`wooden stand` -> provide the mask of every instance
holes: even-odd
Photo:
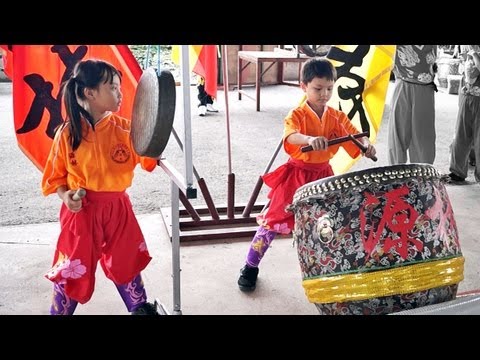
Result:
[[[195,210],[201,218],[194,221],[188,211],[184,208],[180,209],[179,223],[180,231],[180,242],[186,242],[202,240],[212,240],[247,237],[251,239],[257,230],[256,216],[263,208],[265,204],[258,204],[253,206],[251,215],[247,217],[241,216],[246,206],[242,205],[234,206],[234,216],[229,218],[227,214],[227,206],[222,206],[217,208],[219,219],[213,219],[207,207],[197,208]],[[172,237],[172,229],[171,208],[162,208],[161,213],[163,220],[170,237]]]

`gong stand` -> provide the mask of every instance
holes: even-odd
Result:
[[[182,189],[187,198],[196,198],[196,189],[193,188],[192,159],[191,126],[190,91],[189,86],[190,82],[189,77],[189,52],[188,45],[182,45],[181,59],[182,71],[182,86],[184,102],[184,139],[185,145],[184,149],[185,169],[185,178],[176,172],[175,168],[165,161],[159,160],[159,165],[169,174],[171,181],[171,210],[172,224],[171,228],[172,250],[173,291],[173,300],[174,314],[181,314],[180,274],[181,270],[180,265],[180,241],[179,218],[179,194]]]
[[[170,137],[172,131],[175,112],[176,88],[173,76],[169,71],[162,71],[151,68],[145,69],[138,82],[133,105],[131,139],[136,152],[140,155],[159,159],[158,164],[171,179],[171,225],[169,231],[172,242],[173,301],[173,315],[181,315],[180,298],[180,251],[179,228],[179,194],[182,194],[185,199],[196,198],[196,190],[193,186],[192,162],[191,126],[189,75],[189,62],[188,45],[183,45],[181,62],[184,103],[184,144],[185,174],[183,175],[165,159],[161,157]],[[169,314],[162,303],[155,299],[155,305],[159,313],[165,315]]]
[[[173,232],[178,224],[179,242],[203,240],[213,240],[231,238],[243,238],[253,236],[257,229],[256,216],[263,208],[264,204],[256,205],[252,203],[248,203],[248,212],[245,211],[246,207],[242,205],[235,206],[235,175],[232,171],[231,159],[230,128],[228,98],[228,82],[227,47],[223,45],[222,67],[224,76],[224,89],[226,109],[227,141],[228,149],[227,206],[216,206],[211,196],[205,181],[199,174],[191,162],[187,166],[191,167],[207,206],[195,207],[190,203],[188,194],[180,191],[177,199],[182,202],[184,209],[179,209],[178,216],[173,216],[173,211],[168,208],[161,208],[162,217],[171,238],[173,239]],[[185,155],[192,151],[185,149],[179,137],[173,128],[172,133]],[[189,95],[185,91],[189,87],[184,87],[184,104],[189,104]],[[190,130],[190,121],[184,128]],[[186,113],[190,114],[190,108],[185,107]],[[188,84],[185,79],[183,84]]]

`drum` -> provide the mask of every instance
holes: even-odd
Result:
[[[295,193],[291,209],[295,216],[294,240],[297,244],[297,250],[303,280],[302,284],[309,301],[315,304],[321,314],[386,314],[452,300],[456,297],[458,284],[463,278],[464,259],[461,252],[454,215],[445,186],[438,172],[433,166],[425,164],[405,164],[369,169],[326,178],[302,186]]]

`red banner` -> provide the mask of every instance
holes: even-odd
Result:
[[[203,45],[198,55],[198,59],[194,66],[192,71],[201,76],[205,79],[205,90],[208,94],[214,98],[218,97],[217,96],[217,79],[218,75],[217,62],[217,45]]]
[[[217,95],[218,60],[217,45],[189,45],[189,60],[190,70],[205,79],[205,91],[211,96],[216,99]],[[180,64],[180,45],[172,45],[172,61],[178,65]]]
[[[15,129],[18,143],[20,148],[31,161],[42,171],[49,153],[55,129],[65,120],[65,111],[61,103],[60,90],[61,83],[69,78],[77,61],[93,58],[101,59],[109,62],[121,71],[123,100],[119,115],[127,118],[131,118],[134,97],[137,84],[142,72],[142,70],[127,45],[14,45],[8,46],[0,45],[4,52],[6,68],[5,72],[13,81],[13,104]]]

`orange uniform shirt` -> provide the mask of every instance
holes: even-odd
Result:
[[[104,192],[114,192],[123,191],[131,186],[136,166],[139,162],[144,170],[153,171],[157,163],[156,159],[145,157],[141,157],[135,152],[130,137],[131,124],[129,120],[114,114],[109,114],[95,124],[95,131],[86,121],[82,122],[84,138],[76,151],[72,151],[69,139],[70,132],[69,127],[65,126],[57,131],[45,166],[41,185],[43,194],[48,195],[55,192],[58,187],[64,185],[69,189],[76,189],[80,187],[93,191]]]
[[[323,136],[330,140],[339,137],[348,136],[348,134],[355,134],[360,133],[350,121],[346,114],[331,107],[327,106],[321,118],[316,114],[306,101],[298,107],[290,111],[284,121],[284,129],[283,144],[285,152],[293,159],[301,160],[306,163],[317,163],[328,162],[336,153],[341,145],[353,159],[360,155],[360,150],[353,142],[349,141],[339,144],[330,146],[324,151],[313,151],[302,153],[300,149],[304,146],[290,144],[285,140],[288,136],[294,133],[299,133],[310,136]]]

